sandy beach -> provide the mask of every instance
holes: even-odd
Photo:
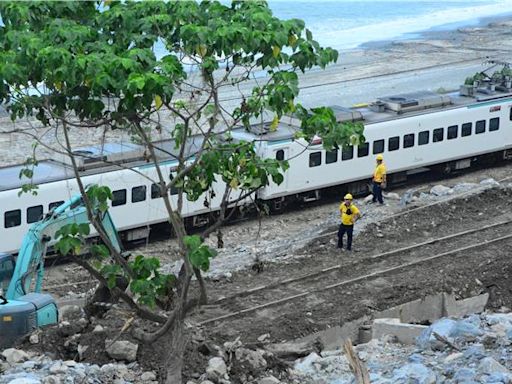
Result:
[[[429,30],[409,38],[401,38],[396,40],[366,44],[360,48],[347,51],[341,51],[338,63],[330,66],[324,70],[314,69],[300,75],[301,92],[298,99],[307,107],[337,105],[350,106],[356,103],[369,102],[380,96],[414,91],[422,89],[442,92],[456,90],[466,77],[486,68],[485,61],[492,60],[512,61],[512,15],[481,20],[477,25],[447,29]],[[28,132],[40,138],[42,142],[52,148],[59,148],[59,142],[52,128],[39,128],[36,121],[19,121],[13,124],[4,111],[0,116],[0,142],[1,166],[23,162],[32,151],[31,147],[35,141],[33,137],[20,133],[9,133],[15,130]],[[129,136],[118,131],[105,132],[101,129],[89,129],[73,134],[72,141],[75,146],[86,146],[108,141],[130,141]],[[233,107],[240,97],[240,92],[233,90],[226,90],[220,96],[227,108]],[[40,144],[36,153],[39,160],[52,157],[51,151]],[[248,94],[254,83],[249,82],[240,88],[244,94]],[[162,117],[169,127],[173,125],[164,112]]]

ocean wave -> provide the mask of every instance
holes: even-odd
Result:
[[[374,17],[367,16],[366,23],[363,18],[356,20],[352,17],[343,15],[326,19],[322,21],[316,20],[308,24],[315,38],[320,44],[338,49],[347,49],[354,48],[366,42],[395,39],[406,35],[444,26],[454,29],[459,26],[476,24],[480,18],[496,16],[512,12],[512,1],[507,0],[484,5],[463,7],[459,6],[453,8],[440,10],[424,14],[411,15],[404,14],[385,20],[379,20]],[[454,3],[462,3],[461,0]],[[368,2],[368,6],[373,5]],[[354,26],[355,22],[359,25]]]

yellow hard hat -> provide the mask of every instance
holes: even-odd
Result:
[[[349,193],[347,193],[344,197],[344,199],[348,200],[352,200],[353,198],[353,196]]]
[[[378,154],[376,157],[376,160],[383,160],[383,155],[382,154]]]

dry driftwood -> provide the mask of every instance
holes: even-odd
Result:
[[[359,384],[370,384],[369,374],[366,365],[359,358],[357,354],[354,350],[350,339],[347,339],[344,344],[344,350],[348,360],[351,368],[356,378],[356,382]]]
[[[460,351],[460,348],[459,348],[447,339],[441,335],[435,332],[432,332],[433,336],[439,341],[443,342],[444,343],[451,348],[457,351]]]

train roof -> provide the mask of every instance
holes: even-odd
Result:
[[[365,124],[379,123],[384,121],[395,120],[418,115],[425,115],[451,109],[475,105],[485,102],[499,102],[512,97],[512,89],[508,89],[503,91],[497,90],[492,91],[488,89],[488,93],[476,94],[464,94],[466,87],[460,91],[446,94],[440,94],[428,91],[400,94],[379,98],[375,102],[360,106],[356,106],[353,110],[360,113]],[[487,91],[487,89],[482,89],[482,91]]]
[[[114,171],[124,168],[142,168],[153,165],[148,159],[148,154],[144,146],[132,143],[106,143],[104,144],[77,148],[72,151],[76,156],[77,165],[81,176],[86,176]],[[23,164],[0,167],[0,191],[19,189],[24,185],[31,183],[35,185],[74,178],[73,169],[70,162],[69,156],[63,154],[51,159],[39,161],[37,166],[33,169],[33,178],[20,178],[21,170],[27,167]],[[232,140],[263,141],[278,141],[292,138],[298,128],[286,123],[280,123],[276,130],[270,129],[269,122],[252,126],[249,131],[243,127],[234,128],[231,133]],[[175,140],[161,140],[153,143],[155,152],[161,163],[169,165],[178,165],[177,158],[180,150],[175,147]],[[198,135],[190,138],[187,142],[184,155],[187,158],[193,158],[202,146],[204,136]]]

